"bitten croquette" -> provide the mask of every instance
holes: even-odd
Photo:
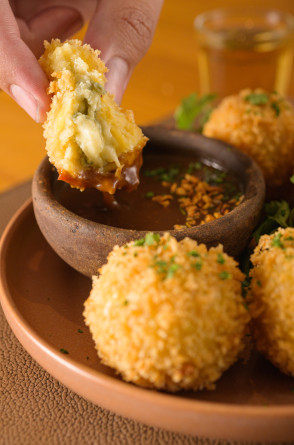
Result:
[[[253,158],[260,167],[264,175],[267,186],[270,190],[288,183],[294,168],[294,106],[287,100],[276,93],[268,93],[261,89],[252,90],[246,89],[237,94],[229,96],[223,99],[219,105],[211,114],[202,132],[206,136],[216,138],[236,147]]]
[[[294,228],[279,228],[274,234],[262,236],[251,258],[253,264],[253,268],[251,272],[251,288],[248,296],[249,308],[252,319],[252,330],[257,349],[268,359],[283,372],[294,377]]]
[[[116,103],[113,96],[105,90],[107,68],[99,57],[100,51],[92,49],[88,44],[82,45],[80,40],[70,40],[63,43],[57,39],[45,43],[45,51],[39,61],[51,82],[48,93],[53,95],[51,107],[44,125],[44,135],[46,139],[46,148],[50,161],[58,170],[59,178],[82,190],[87,187],[91,187],[111,193],[124,186],[126,181],[123,169],[139,162],[142,150],[147,141],[141,130],[136,124],[131,111],[123,111]]]
[[[108,257],[108,263],[100,269],[100,275],[93,278],[93,286],[89,297],[85,304],[84,317],[93,337],[99,355],[104,364],[111,366],[127,381],[146,387],[170,391],[186,390],[213,389],[214,383],[237,359],[244,346],[245,331],[250,318],[241,295],[241,284],[244,278],[234,259],[225,254],[221,245],[208,250],[206,246],[188,238],[179,242],[167,233],[162,238],[158,234],[150,233],[143,238],[120,247],[116,246]]]

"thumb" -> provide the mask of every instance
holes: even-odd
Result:
[[[143,56],[149,47],[153,36],[163,2],[163,0],[101,0],[98,4],[84,40],[95,48],[100,49],[102,57],[109,69],[107,86],[107,90],[113,93],[118,103],[120,102],[128,81],[135,66]]]
[[[48,86],[48,80],[34,55],[21,39],[17,23],[9,4],[7,0],[1,2],[0,29],[0,87],[14,99],[36,122],[41,122],[45,120],[50,100],[46,93],[46,89]]]

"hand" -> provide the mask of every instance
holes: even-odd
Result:
[[[150,44],[160,12],[163,0],[45,0],[10,0],[0,0],[0,87],[17,101],[36,122],[43,122],[46,118],[46,113],[49,109],[50,100],[47,95],[48,80],[38,63],[37,58],[43,53],[43,41],[58,38],[65,40],[81,28],[85,22],[90,21],[85,41],[93,47],[102,50],[101,55],[109,69],[107,89],[115,95],[116,100],[120,102],[128,81],[135,66],[147,50]]]

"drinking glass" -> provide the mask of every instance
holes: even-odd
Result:
[[[194,26],[196,33],[198,49],[197,53],[198,59],[200,94],[206,94],[212,92],[216,93],[221,97],[237,92],[243,88],[256,88],[260,87],[268,91],[276,91],[283,95],[287,94],[291,78],[294,47],[294,18],[291,14],[277,10],[243,9],[236,8],[225,10],[214,10],[206,12],[197,16],[194,22]]]

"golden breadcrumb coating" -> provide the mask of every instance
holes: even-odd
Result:
[[[258,163],[262,170],[268,187],[272,188],[288,183],[294,167],[294,108],[290,102],[276,93],[268,93],[261,89],[252,90],[246,89],[237,94],[226,97],[212,113],[203,130],[204,135],[222,140],[248,154]]]
[[[39,62],[51,81],[48,93],[53,95],[51,107],[44,125],[44,135],[46,139],[46,147],[50,161],[58,170],[60,178],[79,188],[92,187],[113,193],[116,187],[124,186],[124,166],[129,167],[136,163],[147,140],[140,129],[135,123],[132,112],[122,110],[116,103],[112,95],[106,92],[104,88],[106,81],[105,74],[107,70],[103,62],[99,57],[99,50],[94,50],[88,45],[82,45],[79,40],[72,40],[62,43],[57,39],[45,44],[45,51]],[[137,162],[139,168],[141,162]]]
[[[262,236],[251,258],[254,267],[251,272],[251,289],[248,296],[249,306],[250,313],[252,317],[252,327],[257,349],[284,373],[294,376],[294,228],[279,228],[274,234]]]
[[[101,268],[99,277],[94,277],[92,290],[85,304],[84,314],[86,323],[89,327],[101,360],[118,371],[125,380],[144,387],[173,391],[184,389],[196,390],[205,388],[214,389],[214,383],[236,360],[244,345],[244,335],[249,316],[241,295],[241,283],[244,278],[233,258],[224,253],[221,245],[207,250],[206,246],[187,238],[179,242],[168,234],[161,236],[149,232],[146,237],[121,247],[116,246],[108,258],[108,263]]]

